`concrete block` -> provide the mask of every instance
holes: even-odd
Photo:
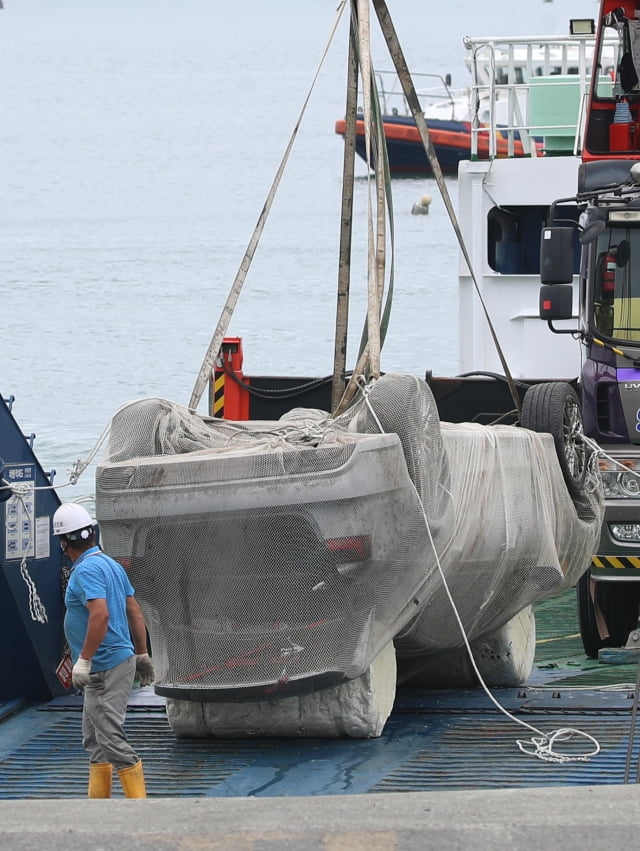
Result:
[[[260,700],[248,702],[194,702],[168,698],[166,704],[167,716],[172,730],[178,737],[206,737],[229,738],[270,737],[371,738],[380,736],[392,709],[395,698],[397,669],[393,643],[389,643],[361,676],[336,687],[308,694],[276,700]]]

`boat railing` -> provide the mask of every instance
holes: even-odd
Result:
[[[467,60],[472,79],[470,90],[471,114],[471,159],[503,156],[577,153],[581,150],[595,43],[595,37],[589,34],[563,37],[529,37],[465,38],[465,46],[469,52]],[[605,43],[602,72],[604,77],[611,80],[616,64],[617,41],[613,39]]]

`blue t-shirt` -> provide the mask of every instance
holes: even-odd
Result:
[[[89,613],[86,604],[89,600],[105,598],[109,613],[109,620],[107,632],[92,660],[92,673],[113,668],[134,654],[126,613],[126,598],[135,594],[134,590],[123,567],[96,546],[83,553],[73,564],[65,595],[66,612],[64,622],[65,634],[70,647],[74,664],[80,654],[86,635]]]

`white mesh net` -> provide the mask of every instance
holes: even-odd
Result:
[[[182,406],[160,399],[145,399],[122,408],[112,419],[107,454],[96,473],[96,510],[105,549],[126,565],[145,613],[151,637],[159,693],[186,700],[203,701],[300,694],[360,676],[389,641],[395,638],[398,653],[413,658],[461,645],[462,639],[444,594],[436,552],[471,639],[493,632],[529,603],[564,589],[587,568],[600,528],[603,497],[595,484],[574,504],[564,484],[551,437],[516,428],[441,424],[429,386],[414,376],[388,374],[372,384],[346,414],[334,420],[324,412],[297,408],[277,422],[232,422],[198,416]]]

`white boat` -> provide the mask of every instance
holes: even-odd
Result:
[[[602,27],[602,58],[595,60],[598,73],[590,76],[591,36],[575,37],[580,50],[579,75],[531,76],[526,83],[503,87],[503,102],[513,106],[506,118],[510,131],[521,139],[543,136],[543,155],[523,158],[462,161],[458,175],[458,203],[461,231],[470,263],[461,258],[458,278],[460,369],[463,374],[504,375],[505,360],[515,380],[566,380],[575,386],[580,396],[587,436],[599,443],[604,456],[599,460],[607,495],[604,524],[591,567],[579,580],[578,593],[581,633],[586,653],[593,657],[606,647],[620,647],[637,628],[640,591],[638,580],[640,541],[636,526],[625,527],[624,536],[617,529],[637,516],[637,473],[640,462],[633,416],[630,427],[614,425],[617,410],[625,404],[636,413],[637,406],[631,396],[632,383],[624,385],[625,368],[636,365],[633,344],[609,364],[591,338],[601,330],[593,316],[598,297],[585,295],[596,287],[595,261],[588,263],[576,236],[582,223],[576,194],[583,188],[595,193],[609,184],[634,184],[628,168],[640,157],[633,130],[638,121],[636,71],[630,81],[625,80],[632,58],[628,48],[627,33],[638,30],[638,2],[626,11],[609,0],[602,0],[600,11]],[[553,321],[554,334],[541,317],[540,260],[541,234],[553,217],[573,232],[573,283],[573,310],[570,318]],[[599,248],[602,259],[624,236],[607,229]],[[595,378],[609,368],[613,384],[607,388]],[[499,353],[484,311],[489,314],[502,348]],[[492,115],[488,133],[496,133],[497,115]],[[492,51],[493,45],[477,42],[477,50]],[[620,477],[628,475],[630,486],[620,487]],[[616,261],[608,271],[614,282]]]

